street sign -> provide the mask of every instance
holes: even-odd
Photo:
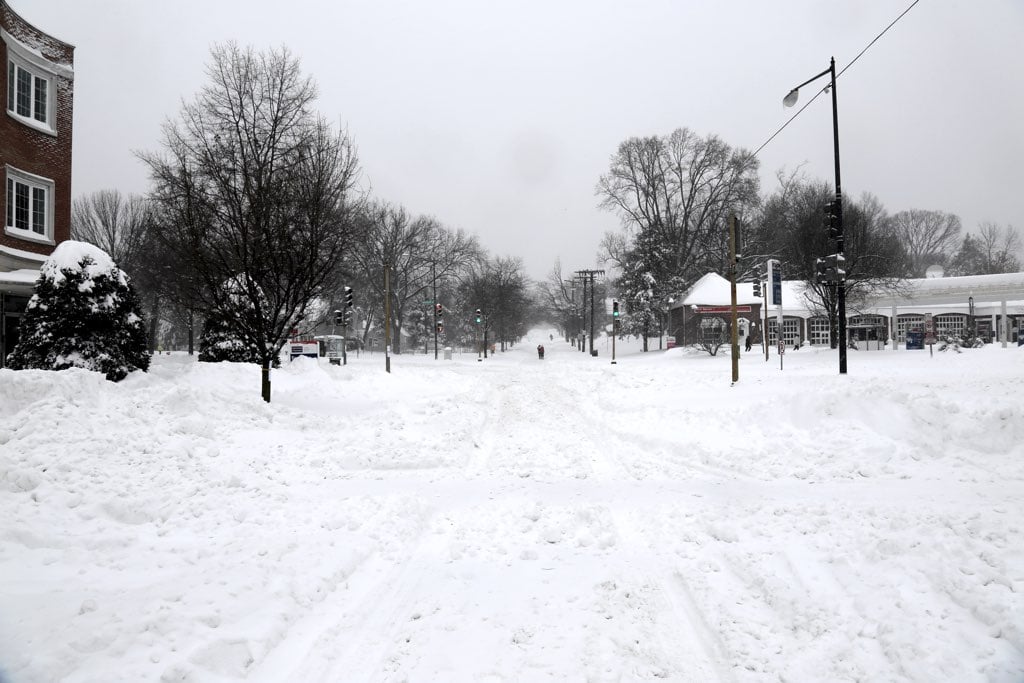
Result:
[[[769,299],[766,305],[781,307],[783,303],[782,300],[782,280],[781,265],[779,261],[771,258],[767,263],[770,287],[769,292]]]
[[[929,345],[937,343],[936,342],[934,321],[931,313],[927,313],[925,316],[924,327],[925,338],[924,343]]]
[[[695,313],[727,313],[731,312],[732,308],[731,306],[695,306]],[[735,310],[739,313],[750,313],[752,309],[750,305],[738,305]]]

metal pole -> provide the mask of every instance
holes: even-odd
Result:
[[[436,280],[436,263],[432,263],[432,279],[433,299],[435,310],[438,303],[437,297]],[[435,315],[434,330],[434,352],[435,360],[438,360],[438,328],[439,318]]]
[[[390,373],[390,317],[391,313],[390,308],[390,265],[386,263],[385,270],[385,364],[386,372]]]
[[[734,213],[730,213],[728,217],[730,260],[730,268],[729,272],[730,278],[731,308],[731,352],[732,382],[736,383],[739,379],[739,361],[738,328],[736,276],[736,221]]]
[[[762,339],[765,356],[765,362],[769,361],[768,328],[768,298],[767,294],[769,282],[766,282],[763,291],[763,300],[764,298],[763,310],[764,316],[763,316]]]
[[[584,274],[582,278],[583,289],[580,312],[581,314],[580,335],[585,338],[580,339],[580,352],[586,352],[586,341],[585,337],[586,323],[587,282],[587,278]]]
[[[837,252],[840,256],[844,256],[844,212],[842,208],[842,202],[838,121],[835,61],[833,56],[830,62],[831,88],[833,117],[834,139],[835,189],[836,202],[839,210],[838,215],[839,238],[837,242]],[[845,273],[839,280],[837,290],[839,349],[839,374],[847,374],[846,300]],[[837,266],[844,262],[841,258]]]
[[[594,280],[594,273],[590,274],[591,285],[590,289],[591,296],[590,303],[591,301],[590,314],[590,337],[589,352],[592,357],[594,354],[594,327],[595,323],[594,296],[594,291],[595,287]]]

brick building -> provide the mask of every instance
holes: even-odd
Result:
[[[21,17],[4,0],[0,0],[0,61],[3,65],[0,81],[5,97],[5,114],[0,116],[0,164],[4,185],[2,192],[4,222],[0,237],[0,367],[17,342],[19,322],[42,263],[59,243],[69,238],[71,206],[73,90],[73,47],[36,28]]]

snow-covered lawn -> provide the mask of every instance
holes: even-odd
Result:
[[[741,359],[741,382],[730,387],[728,359],[678,350],[640,354],[635,343],[619,344],[619,364],[578,352],[543,331],[494,358],[395,356],[388,376],[382,355],[364,355],[343,368],[301,359],[273,373],[274,404],[260,401],[258,368],[200,364],[183,355],[155,357],[151,371],[114,384],[87,370],[0,372],[0,681],[549,681],[1022,681],[1024,671],[1024,349],[995,347],[961,353],[850,352],[848,376],[838,375],[836,352],[805,349],[766,362],[756,351]]]

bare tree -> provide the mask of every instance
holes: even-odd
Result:
[[[563,273],[560,260],[556,259],[551,271],[547,274],[547,279],[536,286],[536,296],[545,317],[556,325],[567,340],[579,331],[581,324],[576,281],[572,279],[567,279]],[[606,239],[611,238],[613,234],[607,234]]]
[[[947,265],[959,244],[962,225],[959,217],[954,214],[938,211],[912,209],[896,213],[890,218],[895,235],[906,252],[908,261],[907,277],[924,277],[926,269],[932,265]]]
[[[480,247],[475,237],[467,236],[464,232],[448,230],[434,218],[425,216],[413,217],[404,207],[380,201],[366,210],[366,234],[351,255],[354,267],[367,287],[367,303],[375,314],[366,316],[363,335],[367,339],[374,324],[383,324],[386,270],[391,298],[391,321],[395,354],[402,351],[401,331],[408,316],[416,311],[417,329],[408,331],[426,334],[428,317],[420,314],[433,305],[433,292],[435,287],[458,277],[460,269],[480,256]]]
[[[601,176],[597,188],[601,207],[618,213],[626,230],[635,233],[634,248],[642,241],[643,257],[649,262],[647,269],[658,283],[670,277],[695,278],[719,265],[728,245],[724,226],[729,211],[742,213],[758,203],[758,160],[746,150],[732,148],[716,136],[701,137],[689,129],[681,128],[667,136],[629,139],[620,144],[607,173]],[[607,255],[613,257],[622,252],[609,243]]]
[[[626,241],[608,235],[602,243],[601,259],[616,265],[619,275],[613,282],[627,310],[622,330],[644,337],[645,351],[649,335],[661,330],[670,297],[681,292],[708,271],[721,270],[728,261],[727,217],[731,211],[744,219],[759,203],[758,161],[748,150],[734,149],[715,135],[703,137],[683,127],[664,137],[632,138],[623,142],[613,156],[608,173],[602,175],[596,189],[602,208],[617,212],[629,237]]]
[[[140,256],[146,246],[150,221],[148,203],[144,197],[131,194],[125,196],[116,190],[103,190],[75,198],[72,206],[71,227],[72,239],[90,243],[106,251],[117,264],[130,275],[134,276],[140,260]]]
[[[807,304],[813,309],[823,311],[829,318],[833,348],[838,342],[838,316],[836,287],[816,282],[816,260],[836,251],[823,224],[825,206],[835,195],[829,183],[810,181],[797,174],[780,178],[780,187],[764,201],[759,229],[767,236],[768,255],[781,261],[785,278],[806,281],[809,293]],[[854,308],[864,296],[879,289],[899,290],[905,270],[904,254],[882,204],[873,195],[865,194],[857,201],[844,197],[844,216],[846,291],[848,304]]]
[[[160,314],[160,291],[164,284],[160,266],[160,251],[155,242],[151,205],[145,197],[133,194],[125,195],[116,189],[99,191],[75,198],[72,205],[71,226],[72,239],[90,243],[105,250],[132,279],[140,298],[144,302],[150,325],[148,340],[150,353],[156,349]]]
[[[292,330],[302,321],[311,302],[335,288],[336,267],[356,239],[359,223],[354,219],[361,199],[354,192],[358,171],[357,154],[347,133],[335,129],[312,109],[317,89],[311,78],[302,74],[299,63],[285,48],[261,53],[230,44],[213,47],[207,73],[210,80],[193,102],[183,104],[178,121],[168,121],[163,130],[163,152],[139,155],[149,167],[154,186],[150,196],[159,210],[158,241],[168,251],[171,268],[187,276],[181,281],[182,297],[208,313],[217,312],[246,344],[258,349],[263,400],[270,401],[269,371]]]
[[[492,259],[481,259],[467,267],[460,283],[461,308],[467,311],[481,310],[483,317],[480,328],[474,330],[482,339],[485,335],[488,343],[500,343],[502,350],[525,334],[529,311],[528,283],[522,271],[521,259],[510,257]]]

